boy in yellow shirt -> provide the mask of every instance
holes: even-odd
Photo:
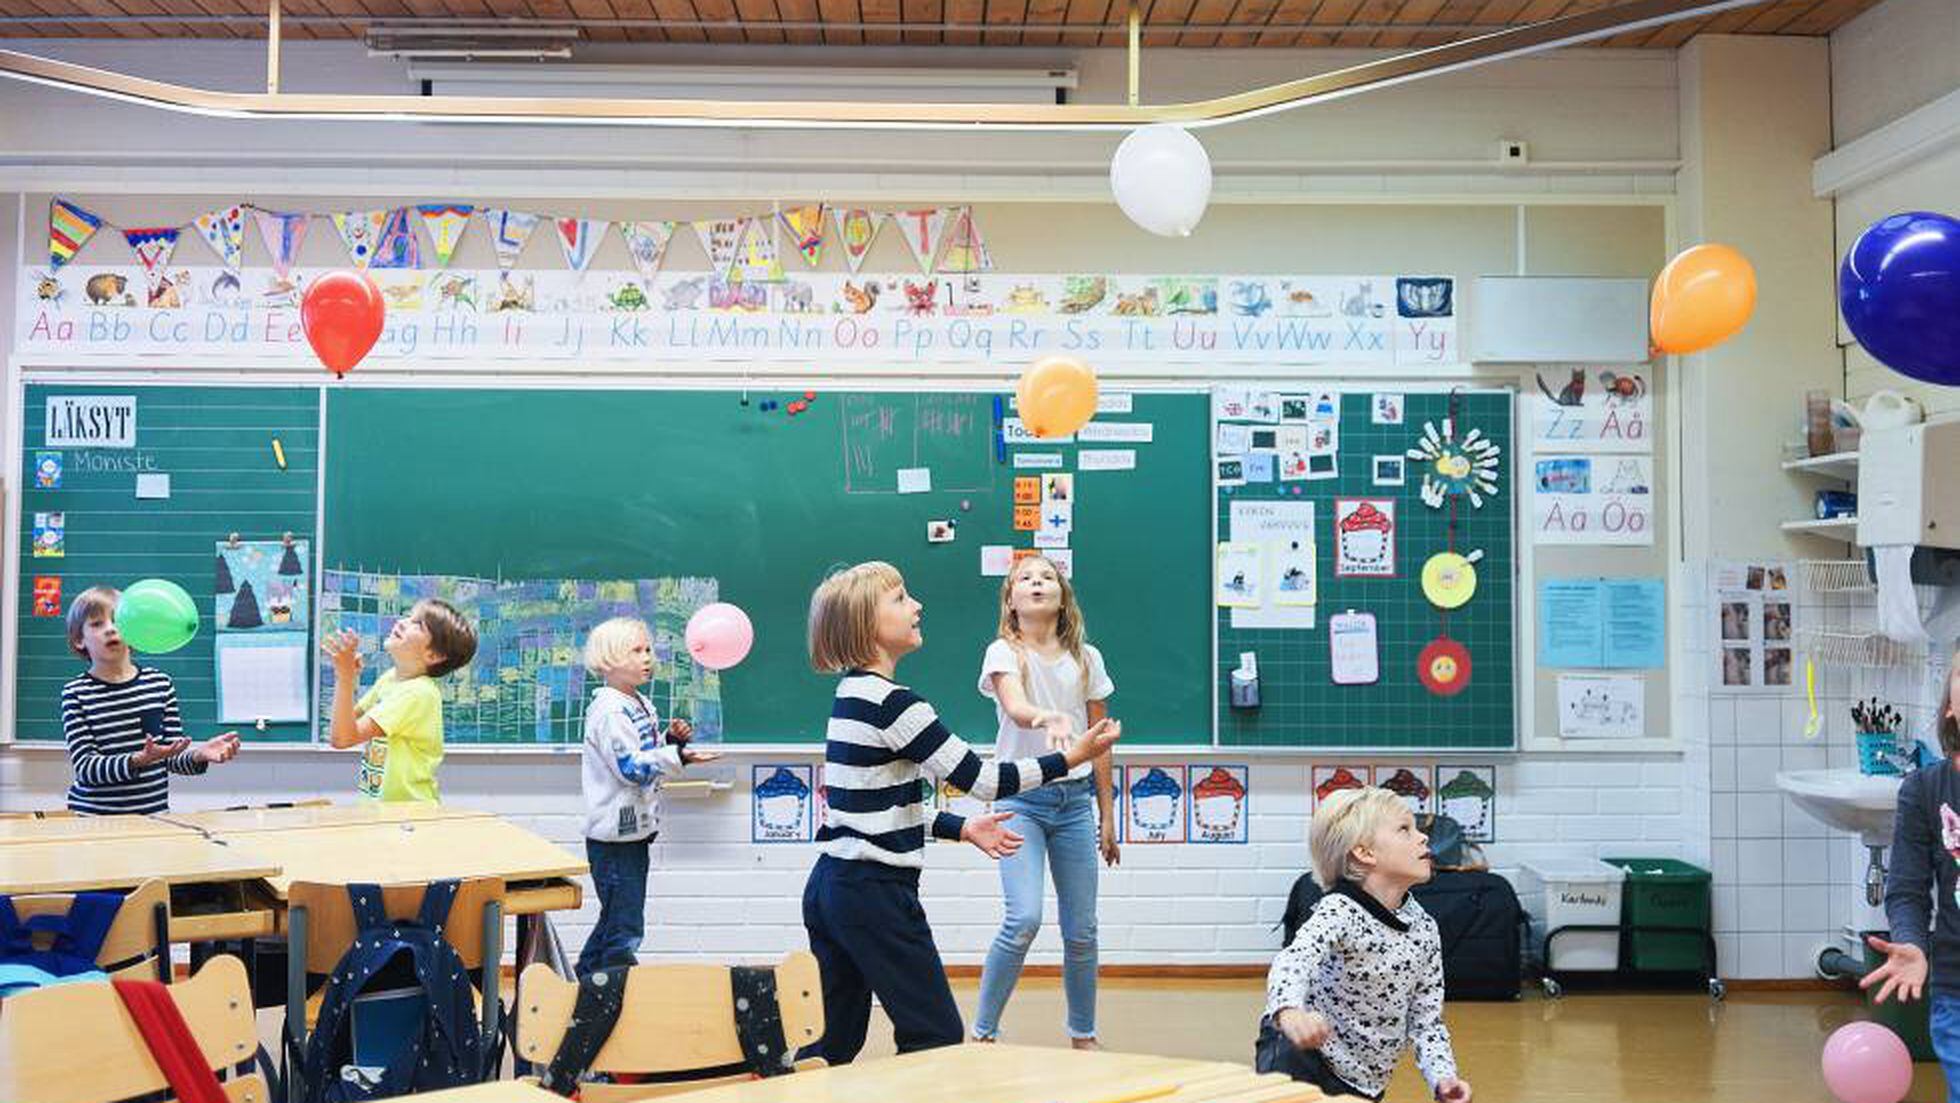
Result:
[[[343,749],[366,743],[356,787],[360,796],[370,800],[439,802],[435,773],[444,755],[441,697],[434,680],[468,664],[478,645],[474,629],[453,606],[436,598],[420,601],[393,626],[383,645],[394,665],[357,702],[354,696],[363,666],[356,634],[346,630],[321,642],[335,666],[335,690],[329,735],[332,747]]]

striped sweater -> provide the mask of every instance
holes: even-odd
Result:
[[[922,868],[926,832],[925,779],[942,780],[984,802],[1061,779],[1068,770],[1059,751],[1013,762],[986,762],[940,722],[932,706],[909,689],[873,672],[851,671],[839,681],[828,726],[824,767],[825,818],[816,838],[826,854],[840,859],[873,861],[897,867]],[[961,816],[941,811],[931,823],[933,837],[958,841],[965,822]]]
[[[69,809],[82,814],[156,814],[168,810],[168,773],[203,774],[207,768],[191,747],[165,761],[137,768],[132,759],[144,746],[146,734],[161,743],[182,737],[183,728],[173,682],[162,670],[139,666],[135,677],[122,683],[108,683],[85,671],[65,684],[61,697],[64,731],[74,777],[67,799]]]

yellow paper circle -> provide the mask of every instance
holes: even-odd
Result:
[[[1477,582],[1475,566],[1462,555],[1451,552],[1442,552],[1429,557],[1421,572],[1421,585],[1426,598],[1435,605],[1444,609],[1456,609],[1467,603],[1475,593]]]

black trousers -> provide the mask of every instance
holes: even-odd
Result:
[[[1313,1084],[1330,1096],[1352,1096],[1380,1100],[1382,1096],[1370,1095],[1349,1084],[1336,1075],[1318,1050],[1300,1050],[1284,1034],[1269,1023],[1262,1022],[1255,1048],[1255,1070],[1262,1073],[1280,1072],[1297,1081]]]
[[[876,995],[892,1022],[899,1053],[960,1044],[965,1030],[918,894],[919,869],[901,869],[870,861],[847,861],[824,855],[819,858],[806,884],[802,910],[812,952],[819,964],[823,991],[826,1031],[822,1041],[806,1049],[802,1056],[820,1056],[833,1065],[849,1063],[861,1051],[869,1023],[872,997]]]

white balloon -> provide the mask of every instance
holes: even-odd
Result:
[[[1111,165],[1111,186],[1118,205],[1131,220],[1147,231],[1164,236],[1189,236],[1202,217],[1208,204],[1212,181],[1210,162],[1203,145],[1182,127],[1162,123],[1148,125],[1130,133],[1119,146]]]

